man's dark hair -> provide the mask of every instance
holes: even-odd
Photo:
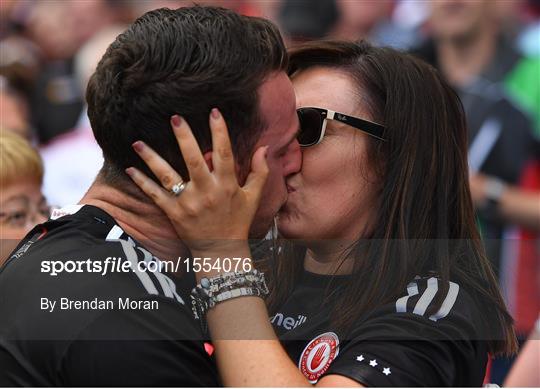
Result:
[[[283,70],[287,68],[287,54],[278,29],[269,21],[259,18],[242,16],[224,8],[195,6],[173,10],[164,8],[150,11],[138,19],[110,45],[89,82],[87,90],[88,114],[97,141],[103,150],[104,162],[100,175],[106,183],[121,189],[127,178],[123,170],[131,165],[154,177],[130,146],[134,142],[141,139],[159,153],[186,180],[188,175],[170,124],[171,115],[180,114],[188,121],[204,153],[212,148],[208,119],[212,107],[219,108],[227,122],[237,161],[243,169],[247,166],[255,145],[265,128],[265,124],[259,113],[258,88],[272,72]]]

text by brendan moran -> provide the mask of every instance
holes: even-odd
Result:
[[[62,310],[66,311],[73,310],[159,310],[159,302],[154,300],[135,300],[128,298],[119,298],[116,300],[104,300],[96,298],[88,300],[75,300],[64,297],[63,298],[57,299],[41,298],[40,305],[41,310],[52,312],[56,310]]]

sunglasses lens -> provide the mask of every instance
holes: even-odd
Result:
[[[308,146],[316,144],[319,139],[321,131],[322,125],[322,119],[320,114],[317,110],[309,108],[301,108],[297,110],[300,123],[300,132],[298,136],[298,141],[301,146]]]

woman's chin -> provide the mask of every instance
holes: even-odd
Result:
[[[308,226],[299,219],[295,217],[292,217],[289,215],[278,218],[277,226],[280,237],[287,240],[293,240],[299,243],[304,241],[308,237],[307,233],[309,233]]]
[[[301,238],[299,235],[301,232],[297,226],[298,223],[293,220],[291,214],[286,212],[279,212],[277,220],[277,226],[280,236],[286,239],[297,239]]]

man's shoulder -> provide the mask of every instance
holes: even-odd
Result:
[[[124,232],[113,220],[89,209],[82,215],[66,215],[38,226],[21,242],[0,273],[0,294],[9,298],[0,300],[0,316],[12,318],[5,323],[6,328],[18,321],[24,321],[28,337],[33,337],[37,328],[31,323],[46,322],[50,333],[43,336],[65,338],[70,331],[74,333],[97,318],[105,314],[109,317],[124,317],[128,311],[139,312],[142,317],[152,317],[162,313],[170,319],[178,315],[192,322],[192,316],[177,288],[177,282],[159,269],[159,261]],[[64,332],[54,329],[59,327],[68,330]]]
[[[183,303],[171,290],[175,283],[164,273],[178,270],[163,267],[163,263],[126,233],[122,229],[111,216],[96,207],[78,205],[57,210],[49,221],[37,226],[22,240],[9,258],[0,274],[2,282],[20,277],[23,283],[28,279],[49,281],[68,289],[76,289],[82,285],[73,281],[85,279],[85,287],[110,284],[112,288],[118,289],[125,285],[135,285],[143,294],[162,295]]]

